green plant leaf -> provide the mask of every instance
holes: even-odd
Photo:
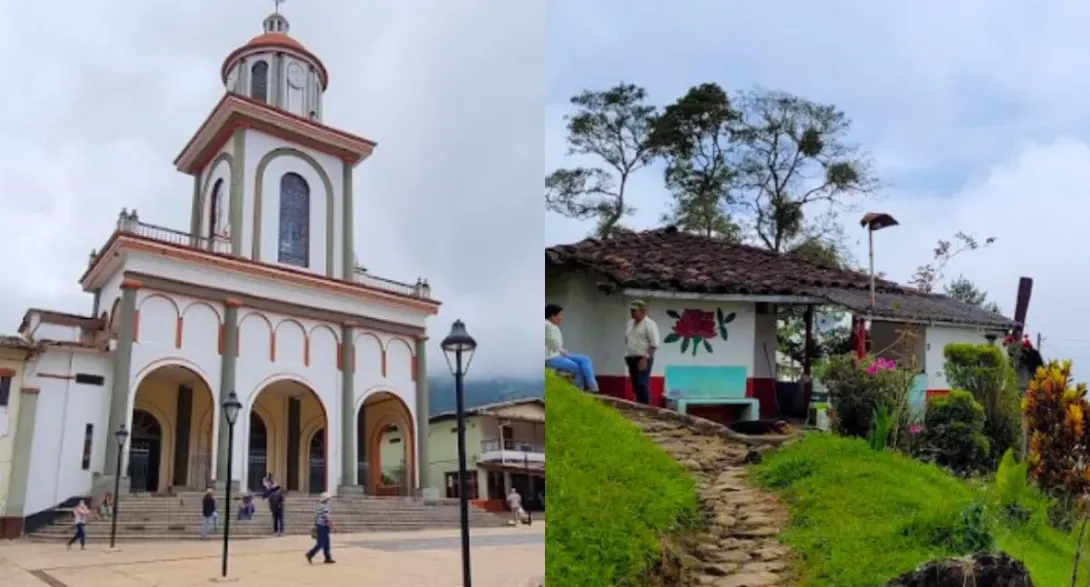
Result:
[[[682,340],[682,342],[680,352],[683,353],[687,352],[688,348],[692,339],[686,338]]]
[[[707,353],[711,354],[713,352],[713,348],[707,340],[704,340],[703,343],[704,349],[705,349]]]
[[[678,312],[674,310],[667,310],[666,312],[667,316],[668,316],[673,319],[680,319],[680,316]]]
[[[664,343],[671,344],[669,343],[674,343],[681,339],[680,335],[676,333],[669,333],[664,339]]]
[[[737,314],[734,312],[730,312],[732,313],[727,314],[721,323],[726,324],[733,322],[735,319]]]
[[[700,344],[704,340],[700,337],[694,337],[694,342],[692,346],[692,355],[695,357],[699,348]]]
[[[717,307],[716,310],[716,316],[717,324],[722,325],[724,322],[724,314],[722,310],[722,309]]]
[[[728,339],[728,331],[726,327],[720,324],[719,329],[719,334],[721,338],[725,341],[729,340]]]

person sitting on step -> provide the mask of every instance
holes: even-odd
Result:
[[[560,326],[564,319],[563,308],[556,304],[547,304],[545,308],[545,326],[546,366],[560,372],[574,374],[574,382],[577,387],[596,393],[599,391],[591,359],[586,355],[570,353],[563,347],[563,339]]]

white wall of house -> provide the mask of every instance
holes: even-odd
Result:
[[[982,328],[974,326],[942,326],[927,326],[925,336],[926,344],[927,390],[945,390],[950,389],[945,373],[944,367],[945,361],[943,353],[946,345],[953,343],[964,343],[983,344],[988,342],[986,336],[993,333],[996,337],[994,344],[1001,344],[1002,333],[995,331],[988,331]]]

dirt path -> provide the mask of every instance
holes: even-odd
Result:
[[[700,504],[707,525],[681,557],[683,580],[680,584],[719,587],[787,587],[794,584],[787,574],[790,552],[776,537],[787,524],[787,511],[776,498],[750,486],[746,481],[747,461],[773,447],[766,441],[755,441],[751,444],[739,437],[730,438],[726,428],[706,420],[678,415],[674,412],[603,398],[607,402],[623,413],[659,446],[692,473],[697,482]]]

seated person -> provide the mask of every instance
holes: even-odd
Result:
[[[255,508],[252,493],[248,490],[244,490],[241,495],[240,504],[238,509],[237,520],[251,520],[255,512]]]
[[[573,354],[563,348],[563,340],[559,325],[564,321],[563,308],[555,304],[547,304],[545,309],[546,367],[559,371],[573,374],[575,385],[582,389],[597,393],[598,387],[591,360],[587,355]]]

